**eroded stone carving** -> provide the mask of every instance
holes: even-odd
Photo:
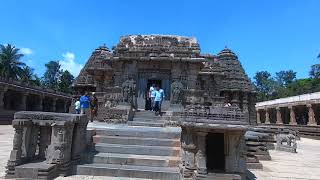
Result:
[[[6,176],[8,178],[25,178],[38,179],[39,176],[51,179],[59,174],[63,175],[67,175],[71,173],[71,166],[75,165],[80,159],[80,155],[86,148],[84,139],[85,139],[86,128],[88,121],[85,115],[81,115],[60,113],[38,112],[23,111],[15,113],[15,118],[12,123],[15,130],[15,134],[13,142],[13,149],[10,156],[7,167]],[[25,157],[20,156],[22,152],[25,152]],[[78,127],[75,131],[73,130],[74,126]],[[32,165],[28,166],[30,162]],[[22,144],[26,144],[23,147]]]
[[[178,81],[176,81],[171,84],[171,104],[182,104],[183,100],[183,88],[184,88],[182,83]]]

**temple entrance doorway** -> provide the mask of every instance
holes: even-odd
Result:
[[[151,103],[151,99],[148,99],[148,97],[152,94],[148,94],[150,93],[150,89],[153,85],[155,89],[158,86],[160,86],[161,89],[161,80],[149,79],[147,82],[147,86],[145,100],[145,110],[149,110],[153,109],[150,107],[152,106]]]
[[[208,172],[214,172],[218,173],[221,172],[225,172],[225,154],[224,143],[225,145],[224,138],[224,134],[222,133],[209,133],[206,138],[206,150],[207,164],[207,168]]]
[[[165,98],[163,102],[161,107],[162,111],[165,111],[169,109],[170,105],[170,89],[171,81],[170,72],[164,71],[159,71],[149,70],[151,71],[144,70],[144,71],[138,73],[137,88],[137,97],[138,109],[142,110],[146,110],[146,103],[147,105],[146,98],[147,100],[149,90],[152,84],[159,85],[164,90]]]

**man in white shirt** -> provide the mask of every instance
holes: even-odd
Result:
[[[151,107],[152,111],[154,111],[154,107],[155,103],[154,105],[155,93],[156,89],[155,88],[155,84],[152,84],[152,85],[149,90],[149,96],[151,100]]]
[[[78,97],[77,99],[74,105],[75,105],[75,108],[76,114],[80,114],[80,108],[81,110],[80,105],[80,100]]]

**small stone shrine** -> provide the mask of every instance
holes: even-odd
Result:
[[[74,96],[78,97],[86,92],[94,92],[98,100],[98,114],[91,126],[90,131],[92,142],[87,142],[85,136],[85,129],[87,121],[84,116],[61,114],[39,113],[29,113],[25,112],[17,113],[13,124],[16,130],[13,149],[8,164],[7,177],[19,177],[27,174],[31,177],[37,178],[41,176],[52,177],[59,175],[68,175],[74,161],[79,160],[79,153],[84,150],[84,143],[90,146],[83,155],[92,155],[76,167],[75,174],[160,179],[245,179],[247,153],[245,139],[245,133],[249,126],[256,126],[255,98],[256,93],[236,54],[226,47],[216,55],[200,54],[200,46],[195,38],[169,35],[129,35],[121,37],[120,42],[110,50],[104,45],[95,49],[73,85],[75,92]],[[155,116],[153,111],[146,111],[150,105],[148,96],[151,85],[156,85],[163,89],[165,96],[162,102],[162,116]],[[39,151],[34,151],[38,142]],[[70,113],[75,108],[71,106]],[[52,133],[43,133],[48,130]]]

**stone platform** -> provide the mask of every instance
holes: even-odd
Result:
[[[298,143],[297,153],[292,154],[287,152],[271,150],[269,151],[272,158],[272,161],[260,161],[263,166],[263,170],[250,170],[252,179],[265,180],[320,180],[320,174],[320,141],[318,140],[309,139],[305,138],[301,138],[301,140],[296,142]]]
[[[259,170],[249,170],[255,178],[259,180],[268,180],[272,179],[277,180],[290,180],[288,179],[297,180],[305,180],[309,179],[318,180],[320,176],[320,150],[320,141],[306,138],[301,138],[301,141],[297,141],[298,145],[297,153],[295,154],[284,152],[270,150],[270,154],[272,157],[272,161],[261,161],[265,169]],[[0,128],[0,179],[4,179],[5,172],[5,168],[9,155],[10,151],[12,148],[12,143],[13,135],[14,131],[11,125],[1,125]],[[109,180],[143,180],[139,178],[130,178],[108,177],[99,176],[81,175],[74,175],[76,176],[63,177],[59,177],[55,179],[64,180],[62,179],[71,180],[75,179],[84,180],[100,180],[104,179]],[[89,127],[92,127],[93,123],[89,123]]]

